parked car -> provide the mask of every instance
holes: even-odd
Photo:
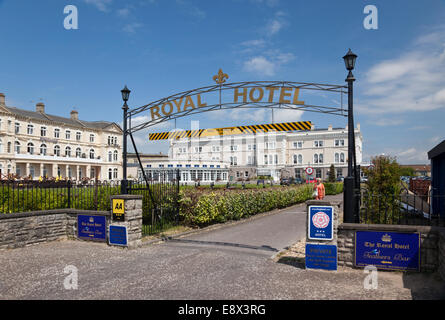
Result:
[[[282,178],[280,182],[280,185],[289,185],[293,183],[294,183],[293,178]]]

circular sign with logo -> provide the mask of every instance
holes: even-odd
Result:
[[[313,174],[314,170],[312,167],[307,167],[305,170],[306,174],[311,175]]]
[[[313,225],[318,228],[325,228],[329,225],[330,219],[328,215],[326,213],[322,212],[318,212],[314,214],[312,218]]]

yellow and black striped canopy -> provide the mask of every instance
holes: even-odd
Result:
[[[279,123],[255,125],[231,127],[220,128],[202,129],[196,130],[176,131],[156,133],[149,133],[149,141],[159,140],[194,138],[202,137],[230,135],[245,134],[251,134],[275,131],[284,131],[311,130],[312,121],[302,121],[298,122],[293,122]]]

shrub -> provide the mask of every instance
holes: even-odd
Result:
[[[295,204],[300,203],[312,198],[312,186],[310,185],[295,187],[285,187],[266,189],[233,190],[228,192],[217,190],[205,193],[202,189],[195,192],[191,190],[181,190],[180,201],[180,215],[186,225],[201,226],[233,220],[238,220],[242,218],[280,208],[284,208]]]

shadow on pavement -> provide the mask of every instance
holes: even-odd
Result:
[[[420,273],[408,272],[403,275],[403,284],[405,288],[410,289],[413,300],[445,300],[445,281],[441,279],[440,275],[437,273]]]
[[[279,250],[266,245],[260,246],[255,246],[236,243],[210,241],[190,240],[186,239],[167,239],[166,242],[173,242],[186,243],[199,244],[206,245],[227,246],[250,249],[259,250],[270,251],[274,252],[278,252]]]
[[[301,269],[305,269],[305,258],[303,257],[296,257],[282,256],[284,257],[280,257],[276,262],[288,265]]]

